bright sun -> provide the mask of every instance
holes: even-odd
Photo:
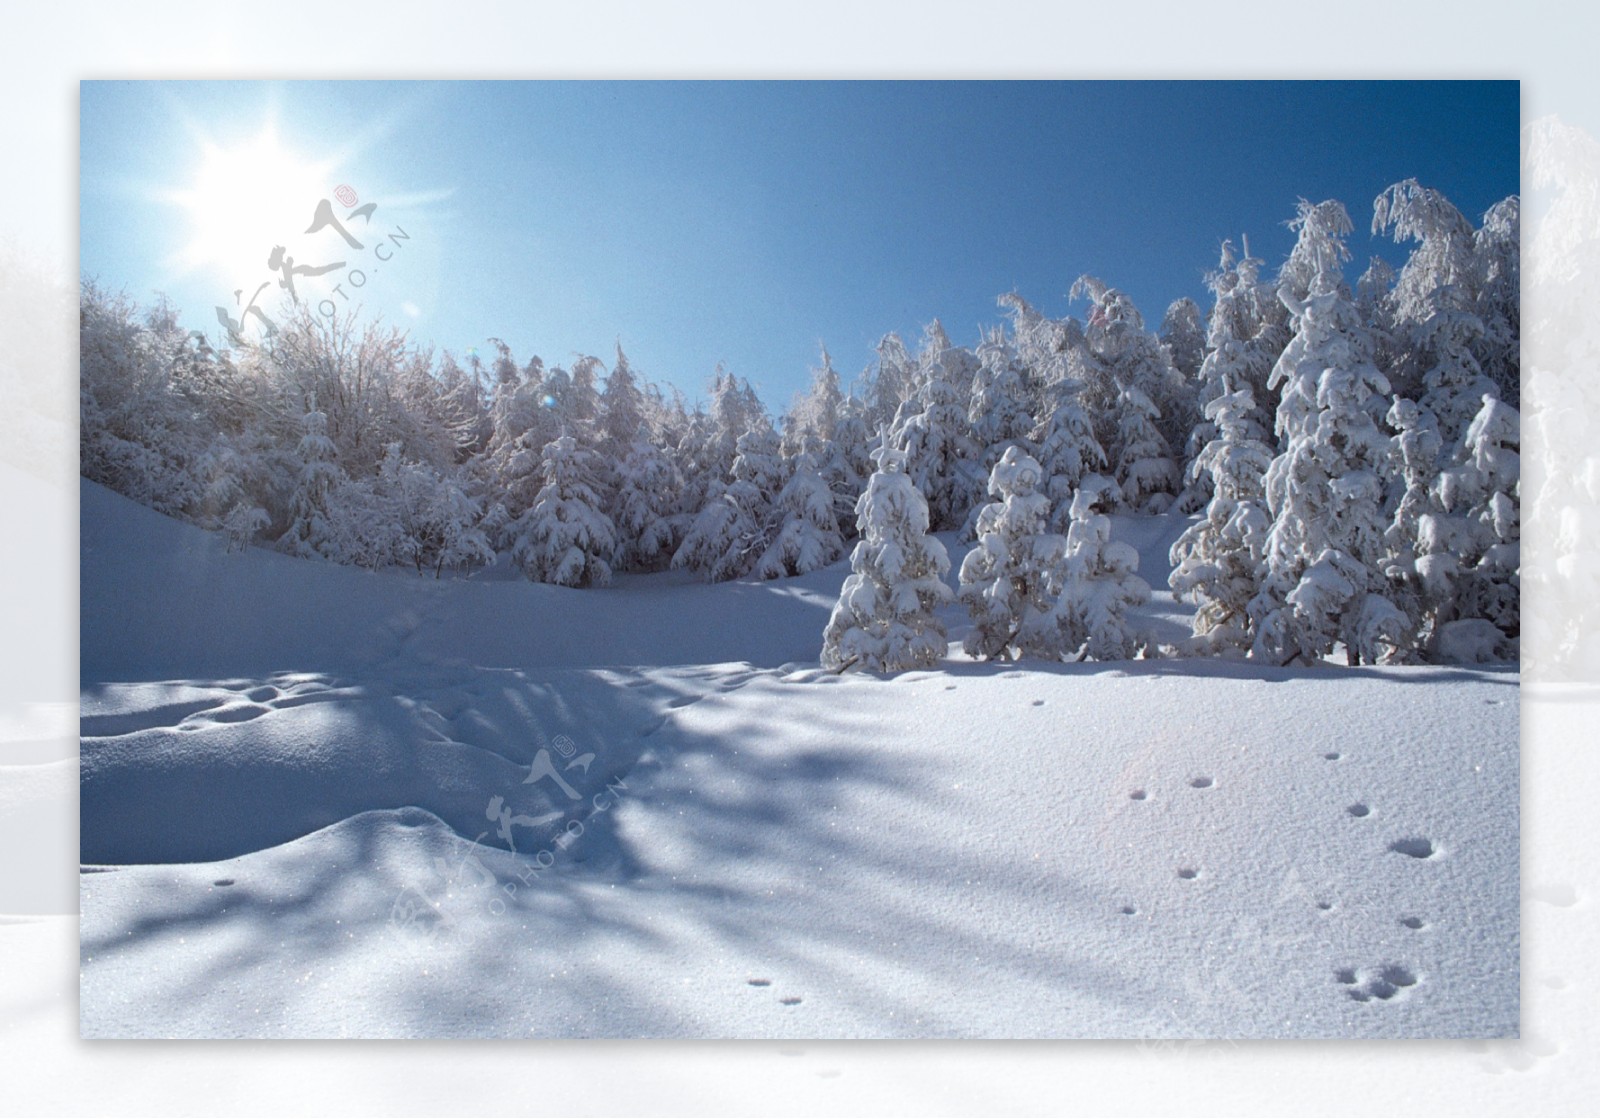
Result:
[[[330,197],[335,185],[330,179],[335,165],[310,163],[285,149],[270,125],[250,142],[227,149],[206,141],[193,187],[171,196],[190,216],[189,239],[174,262],[185,272],[208,269],[235,286],[254,287],[257,281],[271,276],[267,261],[275,245],[291,245],[311,225],[318,201]]]

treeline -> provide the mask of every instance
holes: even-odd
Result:
[[[747,382],[718,369],[703,406],[638,375],[619,348],[610,366],[592,356],[559,367],[517,358],[497,339],[488,361],[417,349],[397,330],[294,313],[264,342],[221,351],[181,328],[171,307],[144,310],[85,281],[81,309],[82,474],[146,504],[246,543],[368,567],[404,566],[436,575],[509,556],[531,579],[569,586],[604,584],[613,572],[688,567],[713,580],[794,575],[836,561],[857,533],[855,509],[885,439],[928,504],[932,529],[975,534],[993,469],[1013,447],[1038,462],[1053,532],[1065,532],[1074,497],[1092,475],[1098,511],[1203,514],[1174,551],[1173,589],[1198,605],[1192,651],[1294,656],[1303,615],[1368,659],[1516,654],[1517,611],[1518,198],[1505,199],[1474,224],[1438,193],[1407,180],[1378,196],[1372,227],[1414,247],[1399,272],[1375,259],[1352,290],[1343,279],[1351,222],[1340,203],[1300,204],[1297,246],[1269,280],[1262,263],[1223,244],[1207,313],[1187,298],[1173,303],[1153,332],[1125,294],[1087,275],[1071,291],[1087,314],[1053,320],[1013,293],[974,349],[954,344],[936,320],[913,348],[891,333],[848,393],[825,350],[810,388],[774,420]]]

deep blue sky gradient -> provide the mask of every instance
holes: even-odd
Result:
[[[848,380],[871,360],[874,341],[895,329],[914,345],[923,323],[938,315],[957,342],[976,343],[979,325],[999,320],[994,297],[1013,288],[1050,314],[1083,313],[1065,297],[1076,276],[1089,271],[1131,294],[1153,327],[1170,301],[1185,294],[1208,306],[1203,280],[1223,239],[1248,235],[1253,253],[1275,269],[1293,244],[1285,225],[1299,197],[1342,199],[1353,214],[1355,272],[1375,253],[1400,263],[1404,248],[1368,237],[1372,199],[1388,184],[1410,176],[1447,194],[1472,219],[1518,188],[1519,85],[1514,82],[348,83],[84,82],[81,105],[81,270],[142,300],[165,291],[194,327],[216,334],[213,306],[261,276],[175,275],[160,263],[187,238],[187,215],[156,196],[193,180],[202,134],[224,147],[247,140],[272,119],[284,144],[309,159],[342,158],[334,177],[380,205],[373,222],[399,224],[411,235],[403,257],[365,291],[366,309],[457,355],[501,336],[522,362],[536,352],[551,364],[588,351],[609,359],[619,337],[638,370],[699,396],[718,361],[756,384],[775,413],[807,382],[821,341]]]

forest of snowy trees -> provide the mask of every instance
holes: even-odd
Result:
[[[1226,241],[1209,279],[1211,309],[1178,299],[1152,331],[1126,294],[1089,275],[1071,288],[1084,317],[1050,318],[1012,292],[974,350],[954,343],[935,320],[914,347],[890,333],[848,392],[825,350],[809,389],[775,420],[747,382],[718,369],[704,406],[639,376],[619,347],[611,364],[586,356],[564,367],[519,360],[498,340],[489,361],[421,351],[392,329],[298,312],[263,342],[217,351],[162,304],[146,311],[86,280],[81,299],[81,474],[230,541],[372,568],[399,566],[434,576],[508,558],[532,580],[577,588],[607,583],[613,573],[688,568],[711,580],[799,575],[853,554],[853,575],[829,628],[824,664],[889,669],[927,663],[944,636],[931,611],[950,562],[930,532],[957,532],[976,545],[959,573],[972,655],[1107,659],[1160,653],[1310,660],[1342,648],[1352,663],[1516,659],[1519,639],[1519,199],[1506,198],[1473,223],[1440,194],[1408,179],[1377,197],[1371,229],[1413,247],[1399,272],[1376,258],[1352,289],[1344,278],[1352,220],[1341,203],[1299,204],[1296,246],[1274,274]],[[1190,641],[1155,649],[1125,631],[1122,610],[1148,596],[1132,549],[1110,538],[1109,513],[1192,517],[1172,552],[1171,591],[1196,608]]]

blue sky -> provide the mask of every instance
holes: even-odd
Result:
[[[1344,200],[1358,229],[1350,243],[1359,269],[1374,252],[1398,263],[1405,249],[1367,236],[1373,196],[1406,176],[1441,190],[1472,218],[1518,188],[1519,89],[1516,82],[675,83],[85,82],[81,87],[81,271],[144,302],[163,291],[193,327],[217,336],[216,304],[239,306],[277,276],[266,257],[280,243],[300,265],[345,267],[295,281],[302,298],[360,307],[457,356],[503,337],[520,362],[536,353],[552,364],[589,352],[609,359],[617,339],[643,374],[700,396],[718,361],[755,383],[774,413],[806,384],[824,342],[847,380],[870,362],[877,337],[897,329],[911,341],[937,315],[958,342],[975,343],[979,325],[999,321],[994,297],[1013,288],[1052,315],[1083,312],[1065,293],[1087,271],[1130,293],[1153,326],[1170,301],[1185,294],[1208,306],[1203,280],[1223,238],[1249,235],[1252,252],[1276,268],[1293,241],[1284,224],[1299,197]],[[307,234],[317,203],[343,184],[357,194],[353,206],[331,202],[359,251],[328,228]]]

